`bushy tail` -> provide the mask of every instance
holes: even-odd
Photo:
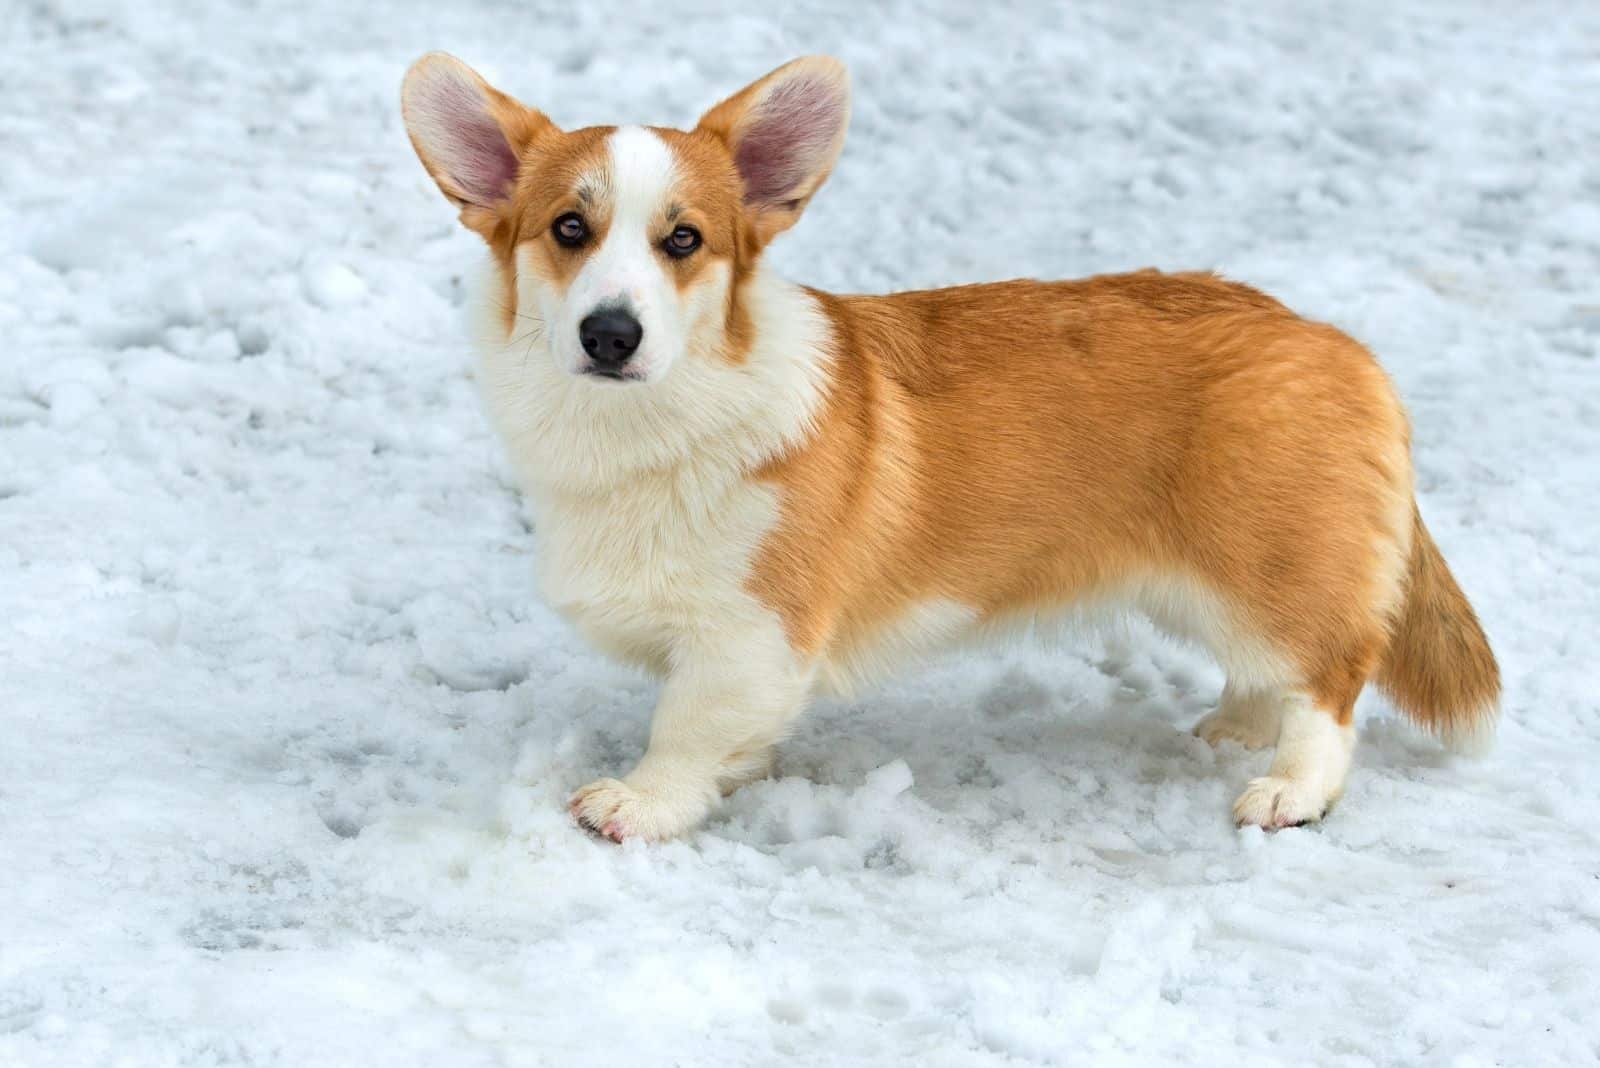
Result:
[[[1499,713],[1500,678],[1496,660],[1476,616],[1417,513],[1415,519],[1406,597],[1384,660],[1375,680],[1409,718],[1439,737],[1449,749],[1460,752],[1483,752],[1491,745]]]

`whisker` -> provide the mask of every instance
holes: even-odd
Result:
[[[541,317],[526,314],[508,306],[503,302],[490,298],[491,303],[499,310],[517,320],[521,320],[534,324],[530,329],[509,339],[506,343],[507,347],[517,345],[526,339],[527,343],[523,350],[522,359],[523,368],[527,368],[534,346],[542,335],[545,323]]]
[[[491,298],[491,302],[502,312],[509,314],[515,318],[541,324],[545,321],[541,318],[523,313],[516,309],[512,308],[501,302]]]

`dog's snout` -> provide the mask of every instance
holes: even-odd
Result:
[[[643,328],[632,314],[620,308],[612,308],[598,311],[584,318],[579,326],[579,336],[583,349],[596,364],[615,367],[626,362],[638,348],[642,340]]]

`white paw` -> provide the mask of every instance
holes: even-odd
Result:
[[[1294,826],[1321,819],[1330,801],[1325,791],[1303,781],[1269,775],[1251,780],[1234,804],[1233,813],[1236,823],[1241,826],[1254,825],[1268,830]]]
[[[1255,750],[1275,745],[1280,725],[1263,717],[1245,717],[1233,714],[1228,710],[1220,709],[1207,715],[1194,726],[1193,733],[1215,748],[1224,741],[1236,742],[1247,749]]]
[[[654,840],[666,836],[659,833],[659,820],[650,801],[621,781],[614,779],[602,779],[588,784],[573,794],[568,803],[569,810],[582,826],[619,843],[630,836]]]
[[[646,790],[616,779],[601,779],[582,787],[569,800],[569,810],[581,825],[616,842],[637,838],[647,841],[662,841],[689,829],[703,818],[709,807],[704,790]]]

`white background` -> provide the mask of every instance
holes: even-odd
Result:
[[[1592,1063],[1600,1054],[1600,718],[1595,657],[1600,495],[1600,10],[1585,3],[1272,4],[868,5],[762,14],[754,4],[334,4],[12,3],[0,31],[0,1063],[24,1065],[547,1065],[833,1063]],[[832,182],[773,255],[796,281],[860,291],[1136,268],[1219,268],[1372,345],[1411,406],[1421,508],[1496,643],[1508,685],[1500,749],[1484,764],[1449,759],[1369,694],[1350,792],[1323,826],[1268,835],[1232,827],[1227,805],[1267,755],[1211,751],[1186,730],[1217,698],[1218,671],[1146,630],[933,663],[853,702],[821,704],[782,751],[778,779],[748,787],[686,841],[619,848],[575,830],[562,803],[576,785],[627,769],[642,749],[653,688],[590,652],[536,601],[527,528],[468,381],[460,281],[482,255],[414,160],[397,118],[398,81],[408,61],[432,47],[452,50],[562,123],[679,123],[794,54],[827,50],[852,65],[857,99],[851,138]]]

